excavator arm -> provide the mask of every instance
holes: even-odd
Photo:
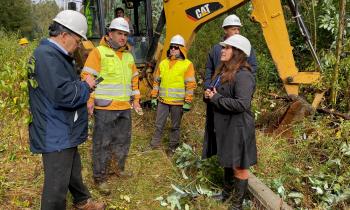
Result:
[[[319,72],[299,72],[298,68],[296,67],[292,51],[292,47],[290,44],[289,37],[280,0],[252,0],[253,10],[251,17],[261,25],[266,42],[276,66],[281,79],[288,95],[298,95],[299,87],[300,84],[311,84],[318,80],[320,76]],[[181,34],[185,39],[187,47],[191,46],[192,41],[196,33],[203,24],[222,14],[235,9],[249,2],[244,0],[209,0],[205,1],[199,0],[164,0],[164,7],[166,23],[166,36],[164,49],[168,48],[171,37],[177,34]],[[159,60],[163,59],[166,55],[165,49]]]

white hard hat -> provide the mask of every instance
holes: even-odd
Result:
[[[130,33],[129,24],[124,18],[120,17],[113,19],[109,27],[109,29],[115,29],[120,30],[125,32]]]
[[[251,45],[249,40],[243,36],[238,34],[231,36],[224,41],[225,42],[220,42],[220,45],[224,46],[228,45],[232,46],[241,50],[248,56],[250,55],[251,49]]]
[[[183,46],[185,46],[185,42],[183,37],[180,35],[178,34],[176,35],[171,38],[170,44],[175,44]]]
[[[87,39],[86,36],[88,25],[87,27],[87,22],[85,16],[78,12],[73,10],[64,10],[60,12],[59,12],[53,20],[54,21],[60,24],[69,29],[75,33],[79,35],[85,39]]]
[[[227,26],[237,26],[241,27],[242,25],[240,20],[239,17],[233,14],[228,16],[224,19],[222,26],[222,28],[226,27]]]

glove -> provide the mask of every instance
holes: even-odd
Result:
[[[157,99],[152,99],[151,102],[151,107],[154,111],[155,110],[157,109],[157,105],[158,103]]]
[[[189,103],[185,103],[183,106],[183,111],[186,112],[190,111],[192,105]]]

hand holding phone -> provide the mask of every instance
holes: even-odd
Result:
[[[102,77],[100,77],[95,80],[95,85],[97,85],[103,81],[105,79]]]

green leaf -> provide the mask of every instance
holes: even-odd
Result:
[[[302,193],[298,192],[292,192],[290,193],[289,193],[287,197],[292,198],[301,198],[301,200],[304,196]]]
[[[171,184],[171,187],[177,192],[183,195],[186,194],[185,192],[173,184]]]
[[[311,188],[316,190],[316,194],[320,194],[321,195],[325,192],[319,187],[313,187]]]
[[[183,169],[181,170],[182,176],[185,180],[189,179],[187,175],[186,175],[184,170]]]

